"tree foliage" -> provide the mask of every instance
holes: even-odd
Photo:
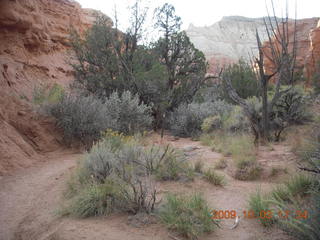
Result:
[[[140,7],[138,0],[133,6],[130,20],[131,24],[126,33],[119,32],[117,28],[117,18],[115,28],[111,28],[107,19],[103,17],[98,17],[96,22],[83,39],[77,34],[72,35],[72,46],[75,52],[77,64],[72,65],[76,73],[76,83],[91,93],[100,97],[107,97],[114,91],[122,92],[128,90],[135,94],[139,94],[140,100],[152,107],[152,111],[155,118],[155,127],[162,126],[164,116],[182,103],[188,103],[192,101],[194,95],[203,83],[206,70],[206,61],[203,53],[196,49],[187,36],[185,32],[180,31],[181,19],[175,13],[173,5],[166,4],[155,10],[156,23],[154,27],[164,34],[156,41],[148,45],[138,44],[142,37],[144,23],[147,11]]]
[[[255,73],[252,68],[248,63],[241,59],[236,63],[231,65],[227,68],[225,69],[223,73],[222,72],[223,78],[227,77],[231,79],[231,83],[233,87],[241,98],[246,99],[250,97],[257,96],[259,96],[259,90],[260,88],[258,80]],[[225,82],[223,82],[224,97],[232,101],[229,97],[227,91],[226,93],[226,89]]]

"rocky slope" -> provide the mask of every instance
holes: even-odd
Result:
[[[223,17],[222,20],[208,27],[196,27],[191,24],[186,31],[191,40],[195,45],[198,48],[204,52],[209,62],[211,72],[215,71],[215,66],[222,65],[234,62],[240,58],[249,59],[249,54],[257,55],[256,38],[256,29],[258,30],[262,41],[267,40],[267,36],[263,20],[262,18],[249,18],[234,16],[229,17]],[[304,19],[298,20],[297,25],[298,55],[298,65],[304,67],[306,64],[306,58],[309,52],[309,49],[311,44],[309,36],[309,32],[316,27],[319,18],[313,18],[309,19]]]
[[[54,127],[54,123],[48,119],[40,117],[36,114],[25,100],[30,100],[34,89],[38,84],[52,85],[56,82],[65,86],[69,84],[73,78],[73,73],[68,63],[70,54],[68,41],[70,28],[73,28],[80,33],[84,32],[93,22],[96,14],[102,14],[96,11],[88,9],[82,9],[80,5],[74,1],[64,0],[21,0],[17,1],[7,0],[0,0],[0,7],[0,123],[0,175],[19,166],[26,166],[33,162],[39,153],[56,150],[60,146],[59,137]]]

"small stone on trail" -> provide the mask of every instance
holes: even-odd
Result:
[[[180,139],[179,137],[175,136],[171,136],[171,138],[170,136],[168,140],[171,141],[176,141]]]
[[[190,152],[201,148],[197,147],[199,146],[187,146],[181,149],[185,152]]]
[[[157,222],[157,220],[155,216],[150,214],[144,213],[137,213],[136,215],[130,216],[128,218],[127,224],[132,226],[135,227],[141,227],[145,225],[152,224],[158,223]]]

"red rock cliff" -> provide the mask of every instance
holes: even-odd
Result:
[[[297,45],[296,54],[297,54],[296,63],[297,69],[302,72],[309,82],[310,78],[310,73],[307,74],[306,70],[310,68],[310,60],[308,60],[310,55],[310,47],[314,44],[309,36],[310,32],[312,33],[316,27],[319,20],[319,18],[312,18],[306,19],[297,20],[296,31],[296,47]],[[289,24],[289,50],[292,49],[294,41],[294,21]],[[274,67],[269,57],[265,57],[265,67],[267,71],[272,72]],[[268,48],[265,48],[267,56],[271,56],[270,52]],[[320,57],[319,52],[313,51],[316,59],[316,56]],[[279,49],[281,48],[280,45],[275,42]],[[265,46],[269,45],[266,41]]]
[[[65,85],[72,80],[72,69],[66,64],[68,53],[67,55],[69,32],[72,27],[81,33],[85,30],[94,22],[94,14],[99,12],[88,9],[82,9],[80,5],[74,1],[62,0],[1,0],[0,5],[0,74],[0,87],[9,89],[21,95],[29,96],[35,85],[42,83],[50,83],[57,82]]]
[[[306,63],[305,74],[309,79],[312,78],[312,77],[315,72],[317,67],[319,68],[320,60],[320,19],[317,26],[317,27],[310,31],[310,46],[308,54],[306,59]],[[320,71],[320,69],[318,69],[316,70]]]
[[[54,126],[54,122],[35,113],[27,102],[20,99],[30,99],[35,86],[42,84],[52,85],[56,82],[67,86],[73,80],[73,71],[67,63],[70,55],[68,43],[70,29],[73,28],[82,34],[93,22],[98,11],[83,9],[77,2],[65,0],[0,0],[0,6],[0,175],[13,169],[30,165],[38,157],[39,153],[56,150],[61,146],[60,136]]]

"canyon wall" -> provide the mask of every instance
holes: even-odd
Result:
[[[53,84],[55,82],[65,85],[73,79],[72,69],[66,62],[70,60],[68,56],[68,47],[69,33],[72,28],[79,32],[85,31],[93,22],[95,18],[95,14],[102,14],[97,11],[89,9],[82,9],[80,5],[74,1],[62,0],[1,0],[0,5],[0,74],[0,88],[23,95],[29,98],[34,86],[43,83]]]
[[[308,58],[311,52],[310,48],[312,44],[312,38],[310,37],[312,32],[317,26],[319,18],[311,18],[309,19],[305,19],[297,20],[296,24],[294,21],[289,22],[288,29],[288,33],[289,37],[288,46],[289,51],[292,53],[292,49],[295,45],[296,51],[296,69],[298,78],[305,77],[309,84],[312,73],[307,74],[307,70],[310,65]],[[275,67],[272,61],[271,62],[272,57],[269,46],[268,48],[269,42],[265,42],[265,55],[264,64],[267,72],[272,73]],[[281,49],[279,42],[275,40],[272,42],[277,49]],[[296,35],[293,33],[296,29]],[[300,80],[302,79],[295,79]],[[296,41],[296,43],[293,42]]]
[[[307,78],[311,79],[316,71],[320,73],[320,20],[319,20],[316,28],[312,29],[310,33],[310,45],[306,60],[305,74]],[[320,81],[320,79],[317,80]]]
[[[217,66],[228,64],[238,61],[241,57],[248,61],[251,55],[257,55],[256,28],[260,35],[262,42],[268,39],[263,19],[261,18],[249,18],[234,16],[230,17],[223,17],[222,20],[208,27],[196,27],[191,24],[186,31],[191,40],[197,48],[203,51],[209,63],[209,71],[214,72]],[[306,61],[310,53],[310,46],[313,45],[317,46],[317,40],[311,40],[316,39],[317,31],[311,32],[311,39],[309,36],[310,31],[316,28],[319,18],[311,18],[309,19],[302,19],[297,21],[297,63],[300,68],[308,67],[309,62],[314,60]],[[315,59],[318,54],[317,50],[311,50],[314,54],[310,56],[311,59]],[[293,37],[292,27],[290,40],[292,43]],[[271,68],[270,64],[267,60],[266,67]]]
[[[61,137],[53,121],[34,112],[28,101],[32,100],[32,93],[35,87],[41,84],[48,86],[58,83],[67,86],[73,79],[73,70],[67,63],[70,59],[69,33],[72,28],[82,33],[92,25],[96,15],[102,13],[89,9],[83,9],[77,2],[65,0],[0,0],[0,7],[0,124],[0,175],[16,168],[28,166],[37,159],[39,154],[61,148]]]
[[[186,32],[190,39],[199,50],[203,51],[210,65],[210,72],[214,71],[215,66],[229,64],[237,61],[241,58],[248,60],[251,54],[257,54],[256,28],[261,35],[261,40],[266,40],[267,36],[263,19],[261,18],[249,18],[237,16],[230,16],[228,17],[224,17],[219,21],[208,27],[198,27],[190,25]]]

